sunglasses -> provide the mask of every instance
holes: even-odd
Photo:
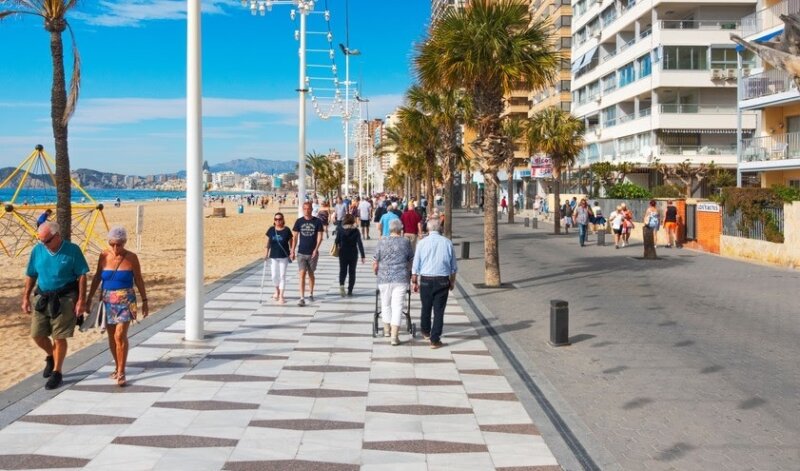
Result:
[[[275,218],[274,221],[279,222],[279,221],[283,221],[285,219],[281,218]]]
[[[56,237],[56,234],[54,234],[45,240],[39,240],[42,244],[47,245]]]

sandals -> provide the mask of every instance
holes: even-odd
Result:
[[[117,382],[117,386],[122,387],[126,386],[126,379],[125,374],[121,374],[123,375],[118,375],[116,378]]]
[[[109,376],[110,379],[115,380],[117,379],[117,371],[113,371]]]

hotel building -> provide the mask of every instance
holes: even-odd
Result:
[[[739,109],[743,116],[755,111],[758,117],[755,135],[750,136],[743,132],[739,148],[738,180],[740,185],[769,187],[777,184],[800,188],[800,94],[795,83],[786,72],[773,68],[764,62],[757,68],[752,68],[740,78],[739,97]],[[784,25],[778,16],[800,13],[800,3],[796,1],[773,1],[759,0],[755,12],[742,18],[742,38],[752,41],[761,42],[778,37],[783,31]]]
[[[574,0],[572,6],[572,113],[585,120],[587,128],[585,149],[576,165],[581,168],[600,161],[633,163],[641,170],[627,176],[629,180],[646,187],[661,184],[660,176],[651,168],[656,159],[665,164],[677,164],[687,160],[693,164],[714,162],[719,167],[733,169],[737,166],[737,128],[745,138],[751,138],[756,128],[756,115],[751,112],[737,114],[738,54],[729,35],[742,29],[741,19],[754,11],[755,0],[695,1],[676,2],[653,0]],[[741,53],[742,73],[752,73],[756,63],[754,55]]]

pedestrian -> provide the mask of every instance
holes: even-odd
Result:
[[[415,209],[415,205],[412,200],[401,216],[401,221],[403,225],[403,234],[405,238],[409,240],[413,251],[416,247],[417,240],[422,235],[422,219],[418,212]]]
[[[430,340],[431,348],[437,349],[443,346],[441,339],[443,328],[444,311],[449,292],[454,288],[457,269],[456,259],[452,242],[440,234],[440,221],[436,219],[431,219],[427,221],[428,236],[418,242],[412,265],[412,282],[415,292],[419,292],[422,306],[420,325],[423,337]],[[433,322],[431,322],[431,314],[433,310]]]
[[[534,218],[538,218],[541,208],[541,200],[540,196],[537,195],[534,199],[533,207],[534,213],[533,212]]]
[[[653,231],[654,247],[657,246],[658,233],[661,219],[659,212],[657,208],[657,204],[655,200],[650,200],[648,207],[645,212],[643,220],[643,224]]]
[[[503,213],[507,213],[508,211],[508,204],[505,196],[503,196],[500,203],[501,212]]]
[[[47,208],[43,213],[41,213],[37,220],[37,226],[36,224],[37,230],[44,222],[48,221],[49,218],[52,214],[52,209]]]
[[[677,209],[674,205],[672,200],[668,200],[664,216],[664,228],[667,234],[667,244],[665,248],[677,247],[678,242],[677,235],[677,230],[678,226],[677,221]]]
[[[373,217],[373,221],[376,225],[376,229],[380,235],[381,230],[380,229],[380,223],[381,219],[386,212],[387,208],[388,201],[385,199],[376,199],[374,208]]]
[[[297,219],[293,227],[292,248],[290,252],[290,258],[298,262],[300,296],[298,302],[298,306],[305,306],[305,275],[308,274],[310,291],[309,301],[314,301],[315,272],[319,256],[319,248],[323,239],[322,235],[323,229],[321,221],[311,215],[313,205],[307,201],[302,206],[303,216]]]
[[[621,205],[618,205],[615,210],[609,215],[609,219],[614,236],[615,244],[615,249],[619,249],[621,244],[625,244],[622,240],[622,236],[624,224],[625,216]]]
[[[594,215],[593,230],[593,234],[597,234],[598,230],[598,226],[605,233],[605,229],[606,221],[604,217],[602,208],[600,206],[598,201],[595,201],[591,209]]]
[[[560,209],[561,211],[562,219],[565,229],[565,234],[568,234],[568,228],[572,225],[573,221],[573,209],[568,200],[565,200]]]
[[[321,220],[326,239],[329,238],[329,234],[328,229],[331,212],[331,208],[329,203],[327,199],[324,199],[318,212],[317,217]]]
[[[361,262],[365,263],[365,254],[361,235],[352,215],[346,215],[340,231],[338,231],[334,242],[339,248],[339,287],[341,296],[345,296],[345,291],[344,282],[348,277],[347,296],[352,296],[353,290],[355,284],[357,263],[359,252],[361,256]]]
[[[584,247],[587,237],[588,225],[594,217],[592,210],[589,208],[587,200],[584,197],[580,202],[576,208],[572,218],[573,221],[577,226],[579,230],[579,242],[581,247]]]
[[[372,206],[368,199],[365,198],[359,202],[358,207],[359,216],[361,224],[362,235],[364,239],[370,240],[369,230],[371,221],[371,216]]]
[[[339,196],[334,207],[334,217],[333,221],[335,226],[340,226],[342,221],[344,217],[347,212],[347,207],[343,200],[341,196]]]
[[[274,224],[266,232],[267,241],[265,259],[270,261],[271,276],[275,290],[272,299],[276,301],[280,304],[285,304],[285,295],[286,273],[290,259],[290,255],[293,237],[292,232],[285,224],[285,218],[283,213],[277,212],[274,217]]]
[[[379,234],[381,238],[385,238],[390,236],[389,223],[393,220],[399,220],[400,218],[393,210],[393,206],[396,207],[396,203],[392,203],[387,210],[383,215],[380,221],[377,226]]]
[[[573,196],[572,199],[569,204],[572,209],[574,210],[577,206],[577,197]]]
[[[89,268],[85,258],[77,245],[61,238],[59,225],[55,222],[46,221],[37,230],[38,243],[33,248],[27,265],[25,283],[21,305],[23,312],[31,314],[31,336],[38,347],[45,351],[46,355],[43,377],[48,378],[44,388],[51,390],[59,387],[63,381],[62,369],[68,346],[67,339],[73,336],[77,317],[83,313],[86,297],[86,278]],[[31,304],[31,293],[35,295],[32,313]]]
[[[126,386],[126,366],[129,346],[128,333],[130,323],[136,320],[138,311],[134,286],[141,296],[142,318],[149,317],[149,307],[139,260],[136,254],[126,249],[127,232],[123,226],[115,226],[110,229],[107,237],[109,248],[100,254],[96,271],[93,278],[85,309],[90,312],[95,293],[100,286],[100,299],[105,317],[109,348],[115,364],[115,371],[109,376],[121,387]]]
[[[634,216],[632,211],[627,207],[626,203],[622,203],[621,207],[624,217],[623,234],[622,232],[623,243],[623,247],[628,246],[631,233],[635,227],[633,220]]]

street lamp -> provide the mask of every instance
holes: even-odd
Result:
[[[299,79],[297,88],[299,105],[298,163],[298,216],[302,216],[302,206],[306,198],[305,179],[305,155],[306,139],[305,135],[306,115],[306,106],[305,102],[307,89],[306,64],[306,18],[315,8],[315,0],[242,0],[242,5],[249,8],[253,15],[259,14],[263,16],[276,5],[289,5],[298,8],[290,13],[293,21],[299,12],[300,20],[300,31],[296,36],[299,41]]]
[[[349,195],[349,122],[350,118],[349,99],[349,88],[351,84],[349,76],[349,60],[350,56],[356,56],[361,54],[358,49],[350,49],[345,45],[340,43],[340,48],[345,56],[346,75],[345,80],[345,103],[343,116],[345,127],[345,176],[344,189],[345,195]]]

